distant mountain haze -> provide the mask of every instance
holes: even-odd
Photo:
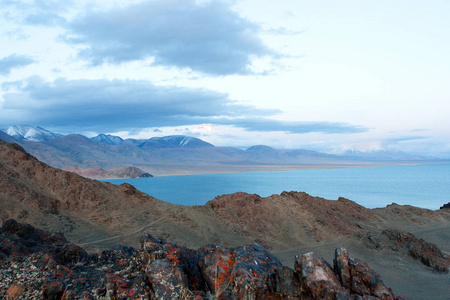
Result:
[[[63,169],[73,167],[84,169],[101,168],[109,171],[129,167],[138,167],[145,173],[156,175],[192,174],[205,173],[283,170],[317,166],[340,167],[371,164],[385,164],[426,161],[431,161],[425,157],[394,151],[383,150],[370,152],[348,151],[341,155],[334,155],[303,149],[275,149],[266,145],[257,145],[249,147],[245,150],[231,147],[217,147],[196,137],[177,135],[150,138],[145,140],[133,139],[122,139],[121,137],[108,134],[100,134],[92,138],[77,134],[63,135],[51,132],[41,127],[25,125],[15,125],[6,127],[0,131],[0,138],[8,142],[16,142],[29,152],[40,160],[54,167]],[[88,170],[83,173],[88,174]]]

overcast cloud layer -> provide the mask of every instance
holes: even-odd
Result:
[[[375,2],[348,1],[344,4],[330,0],[319,2],[281,0],[277,1],[243,0],[67,0],[2,0],[0,8],[0,127],[16,124],[27,124],[41,126],[64,133],[120,133],[127,136],[149,137],[180,132],[193,134],[217,145],[249,146],[253,143],[264,144],[277,148],[298,148],[309,147],[315,150],[333,152],[355,149],[367,151],[389,149],[450,158],[450,89],[448,83],[450,76],[450,2],[435,0],[429,2],[380,0]]]

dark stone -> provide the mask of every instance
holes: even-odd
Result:
[[[64,293],[65,289],[65,284],[61,281],[51,281],[53,282],[48,282],[44,283],[42,287],[43,295],[43,299],[46,300],[60,300],[62,297]]]

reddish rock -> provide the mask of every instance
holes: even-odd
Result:
[[[19,297],[23,294],[24,290],[24,287],[20,284],[12,284],[8,289],[6,292],[6,293],[10,298],[14,299]]]
[[[352,294],[363,296],[368,295],[376,297],[380,299],[386,300],[395,299],[395,297],[391,289],[386,286],[382,280],[380,275],[376,272],[370,269],[365,262],[355,258],[350,258],[349,261],[350,270],[351,282],[350,290]]]
[[[348,291],[343,288],[336,275],[328,264],[323,259],[315,257],[314,253],[310,252],[296,257],[295,268],[300,279],[302,289],[303,293],[302,296],[311,299],[348,299],[350,295]]]
[[[203,278],[209,290],[214,294],[217,299],[225,298],[229,298],[231,294],[231,274],[235,258],[235,254],[232,249],[219,245],[209,245],[199,249],[199,261],[198,265]]]

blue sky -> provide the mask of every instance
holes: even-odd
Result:
[[[90,136],[102,133],[138,138],[177,134],[193,135],[216,145],[241,147],[264,144],[277,148],[304,148],[333,153],[354,149],[365,151],[387,149],[450,158],[450,21],[450,1],[365,1],[241,0],[229,1],[219,0],[85,1],[3,0],[0,4],[0,127],[16,124],[36,125],[60,133],[82,133]]]

